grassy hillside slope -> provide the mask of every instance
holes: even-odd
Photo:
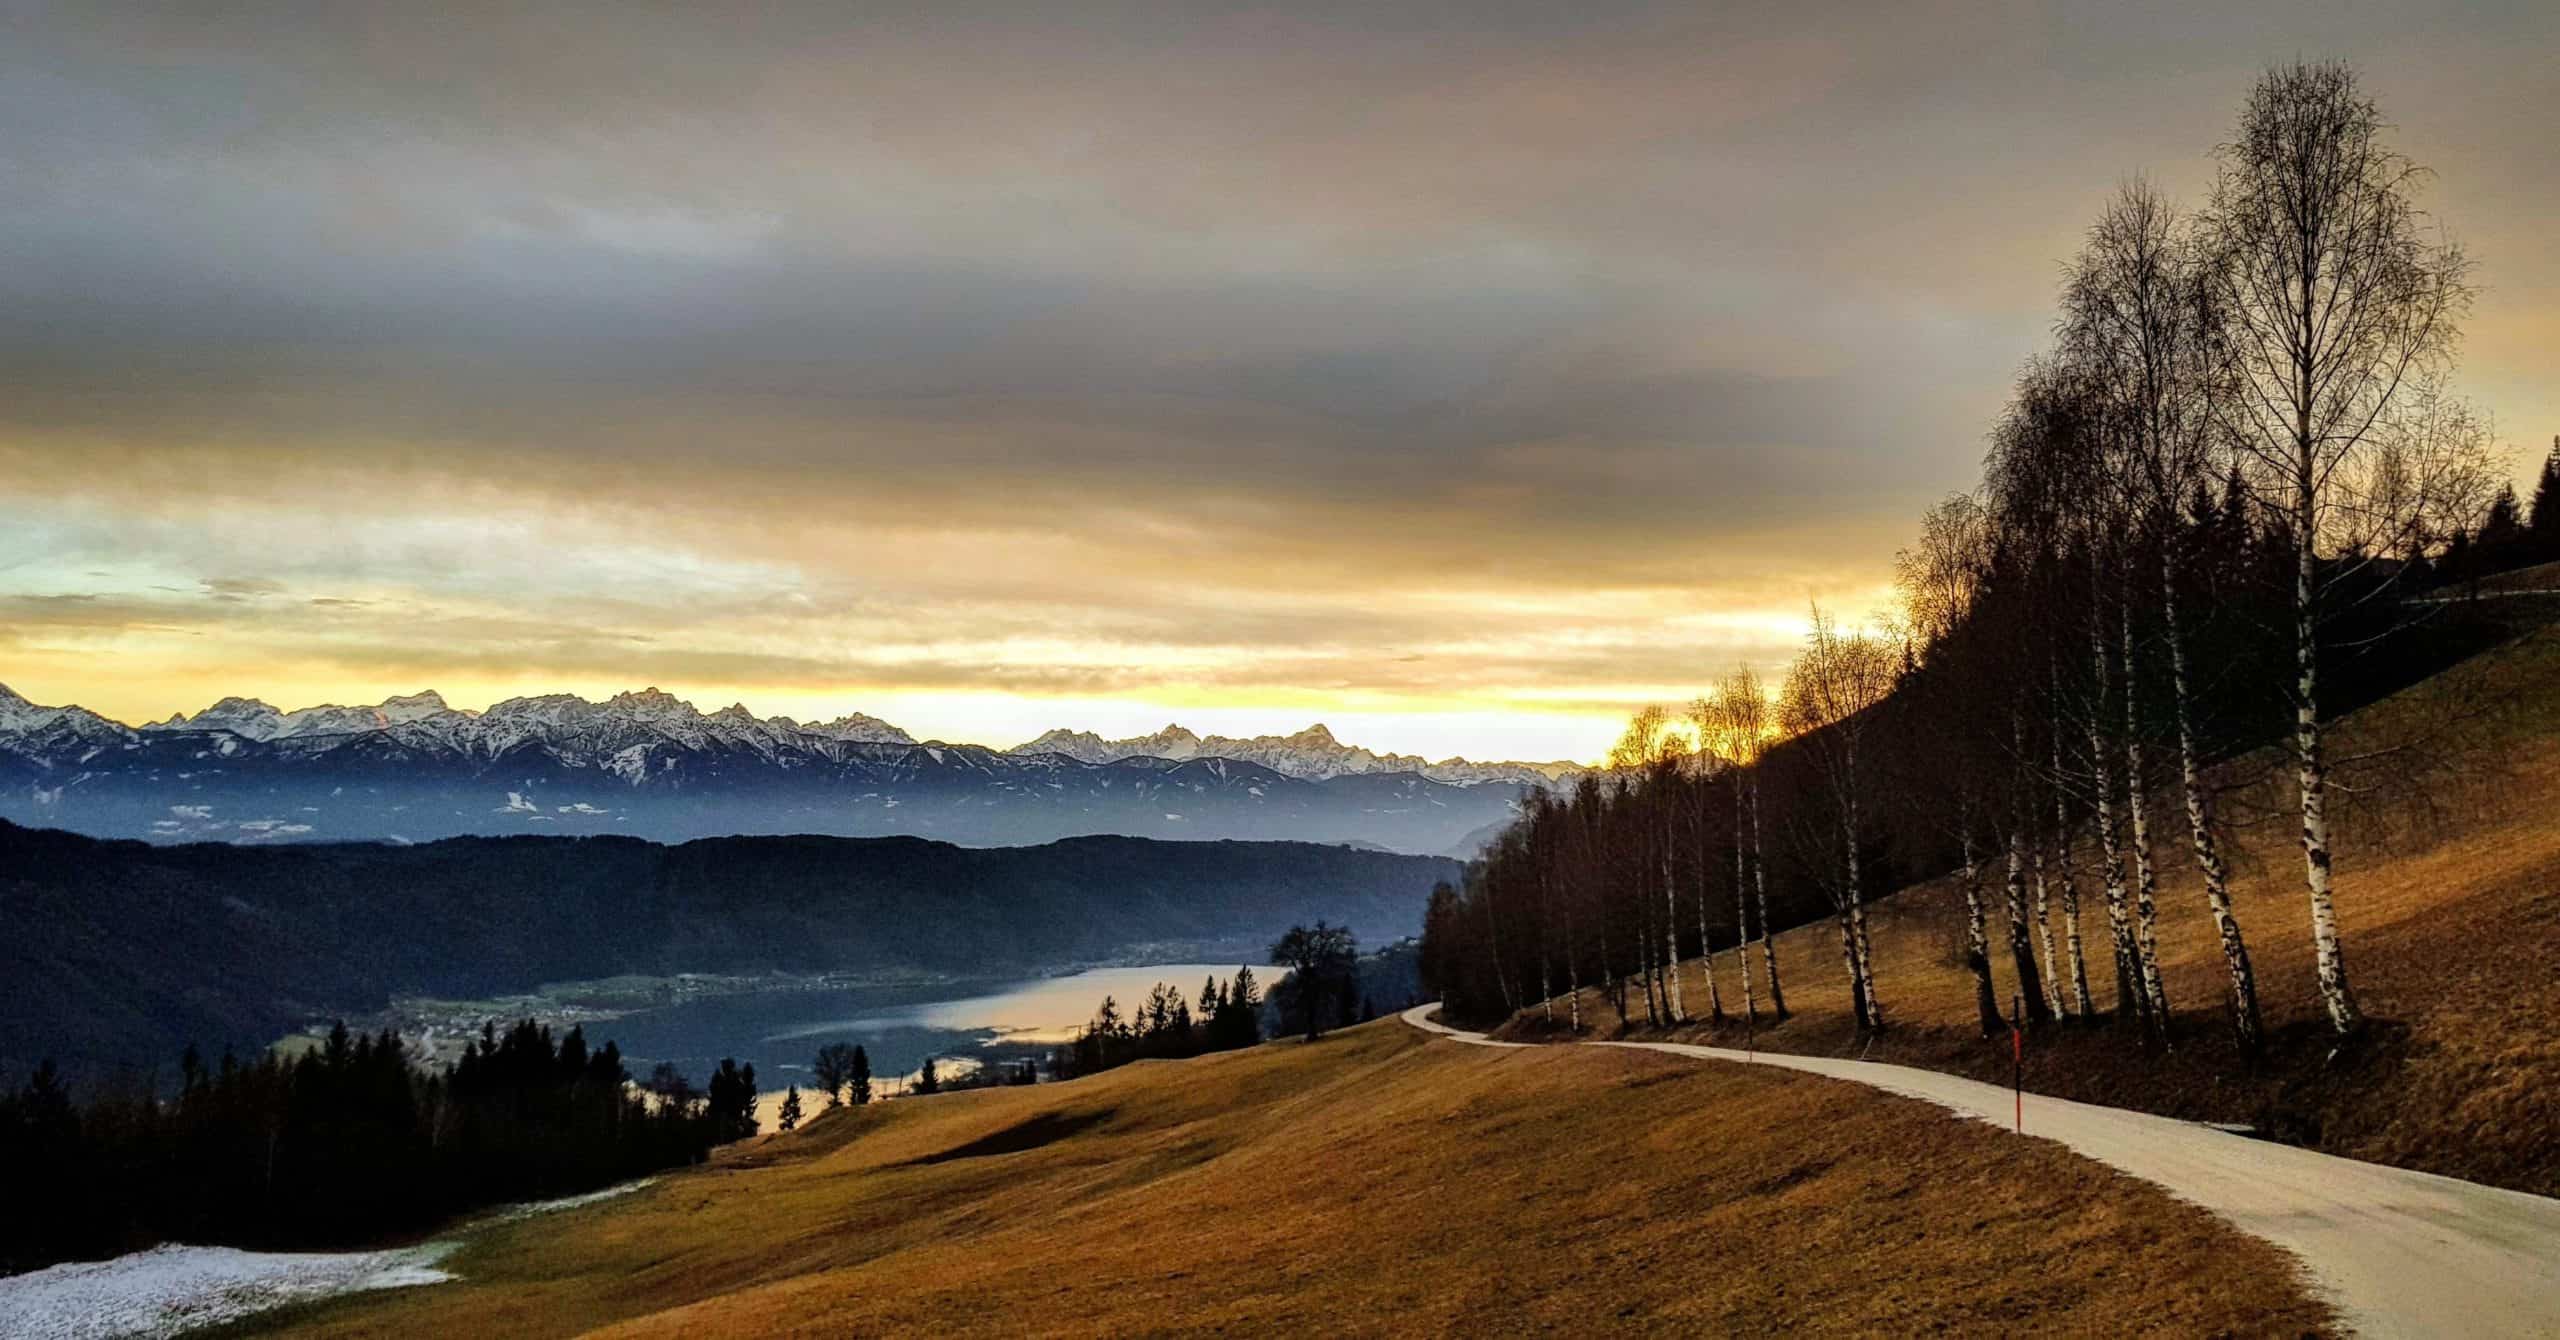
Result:
[[[1146,1063],[1067,1084],[964,1093],[837,1112],[634,1195],[580,1211],[483,1230],[452,1263],[464,1282],[343,1300],[283,1321],[297,1335],[617,1335],[1508,1333],[1605,1329],[1721,1333],[2096,1332],[2296,1334],[2323,1321],[2283,1255],[2194,1208],[2048,1144],[1830,1080],[1597,1049],[1490,1050],[1430,1042],[1385,1019],[1308,1047],[1290,1042],[1179,1063]]]
[[[2177,1028],[2166,1051],[2106,1024],[2043,1030],[2029,1046],[2025,1082],[2034,1091],[2199,1119],[2245,1123],[2335,1153],[2546,1194],[2560,1194],[2560,1048],[2551,1038],[2560,1010],[2560,629],[2548,628],[2346,719],[2332,754],[2347,759],[2418,717],[2463,719],[2456,733],[2470,742],[2450,774],[2413,785],[2414,755],[2377,760],[2363,769],[2343,815],[2337,898],[2350,977],[2373,1026],[2343,1050],[2320,1021],[2307,904],[2285,770],[2226,802],[2233,816],[2264,816],[2240,835],[2234,901],[2257,971],[2272,1048],[2254,1072],[2236,1057],[2227,1026],[2227,977],[2174,795],[2155,800],[2160,950]],[[1868,1044],[1855,1034],[1835,927],[1824,921],[1777,937],[1782,977],[1795,1019],[1755,1033],[1758,1047],[1810,1054],[1859,1055],[2008,1082],[2009,1042],[1975,1035],[1971,980],[1962,963],[1962,893],[1951,878],[1919,886],[1871,906],[1871,931],[1889,1032]],[[2092,993],[2101,1012],[2115,999],[2094,850],[2079,856]],[[1984,872],[1993,907],[1994,970],[2004,1008],[2013,993],[1998,868]],[[1669,1029],[1668,1036],[1743,1046],[1742,1025]],[[1727,1005],[1739,1010],[1738,967],[1731,951],[1715,958]],[[1693,1009],[1705,1013],[1701,965],[1692,961],[1683,984]],[[1595,991],[1584,998],[1585,1021],[1617,1027]]]

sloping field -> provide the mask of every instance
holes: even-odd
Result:
[[[463,1282],[327,1304],[280,1324],[309,1335],[1019,1334],[1684,1332],[2297,1334],[2326,1320],[2283,1255],[2194,1208],[2054,1146],[1840,1082],[1595,1048],[1499,1050],[1437,1045],[1390,1018],[1309,1046],[1289,1042],[1189,1062],[1144,1064],[1073,1083],[957,1094],[844,1111],[608,1205],[484,1230],[445,1263]]]
[[[2418,717],[2442,725],[2431,748],[2374,760],[2347,776],[2336,899],[2351,980],[2372,1026],[2340,1049],[2320,1015],[2288,774],[2280,767],[2226,801],[2233,816],[2264,816],[2240,834],[2234,901],[2254,962],[2273,1045],[2260,1067],[2243,1066],[2228,1036],[2226,974],[2174,795],[2154,800],[2160,946],[2176,1028],[2166,1049],[2142,1040],[2131,1024],[2068,1025],[2039,1031],[2029,1046],[2024,1081],[2032,1091],[2194,1119],[2238,1123],[2323,1150],[2552,1196],[2560,1188],[2560,734],[2560,630],[2546,629],[2348,719],[2332,750],[2341,759],[2393,738]],[[2009,1082],[2009,1039],[1980,1040],[1973,1026],[1972,984],[1961,960],[1962,895],[1953,880],[1938,880],[1871,905],[1871,933],[1889,1032],[1868,1044],[1855,1035],[1836,931],[1828,921],[1777,937],[1791,1021],[1752,1033],[1751,1046],[1806,1054],[1855,1055]],[[2094,850],[2079,858],[2091,990],[2101,1013],[2115,1000]],[[2015,989],[1999,906],[2001,871],[1990,869],[1995,975],[2004,1009]],[[1743,1026],[1670,1029],[1659,1036],[1744,1047]],[[1738,965],[1731,951],[1715,959],[1728,1005],[1739,1009]],[[1616,1020],[1594,991],[1584,998],[1585,1019],[1614,1032]],[[1687,964],[1686,999],[1703,1014],[1700,964]]]

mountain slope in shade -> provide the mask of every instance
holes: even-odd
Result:
[[[87,1074],[171,1062],[189,1041],[215,1056],[227,1045],[248,1053],[310,1019],[373,1011],[398,994],[468,999],[620,974],[884,972],[987,976],[1118,958],[1152,945],[1228,957],[1251,954],[1293,924],[1326,917],[1379,944],[1417,931],[1432,884],[1459,875],[1455,861],[1300,843],[1208,843],[1093,837],[1031,847],[971,849],[910,838],[742,837],[663,845],[622,838],[465,838],[411,846],[325,843],[267,846],[109,842],[0,822],[0,899],[10,932],[0,936],[0,1075],[20,1076],[46,1055]]]
[[[566,694],[513,698],[479,713],[454,709],[430,691],[366,706],[279,710],[253,699],[229,698],[195,714],[133,730],[77,707],[45,708],[0,691],[0,817],[102,836],[181,840],[427,839],[468,834],[617,833],[668,841],[736,834],[922,835],[970,845],[1017,845],[1087,834],[1369,843],[1401,851],[1442,852],[1463,835],[1509,814],[1522,787],[1500,779],[1462,786],[1407,772],[1369,770],[1309,778],[1244,758],[1132,755],[1094,763],[1060,752],[1013,752],[913,741],[895,727],[860,715],[809,725],[732,706],[709,714],[654,688],[597,702]]]

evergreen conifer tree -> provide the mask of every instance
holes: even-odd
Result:
[[[2556,435],[2550,452],[2543,464],[2532,497],[2528,526],[2533,562],[2560,560],[2560,435]]]
[[[2511,485],[2500,488],[2480,528],[2475,544],[2480,559],[2488,571],[2500,571],[2530,562],[2528,535],[2517,495]]]

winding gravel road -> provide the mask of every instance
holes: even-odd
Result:
[[[2024,1100],[2024,1129],[2218,1213],[2243,1230],[2291,1250],[2354,1332],[2369,1337],[2560,1336],[2560,1200],[2326,1155],[2169,1118],[2030,1094]],[[2007,1128],[2013,1120],[2012,1091],[1960,1077],[1880,1063],[1650,1042],[1591,1042],[1707,1060],[1773,1066],[1869,1085]],[[1523,1047],[1445,1026],[1427,1017],[1435,1004],[1406,1011],[1407,1024],[1454,1041],[1496,1048]]]

